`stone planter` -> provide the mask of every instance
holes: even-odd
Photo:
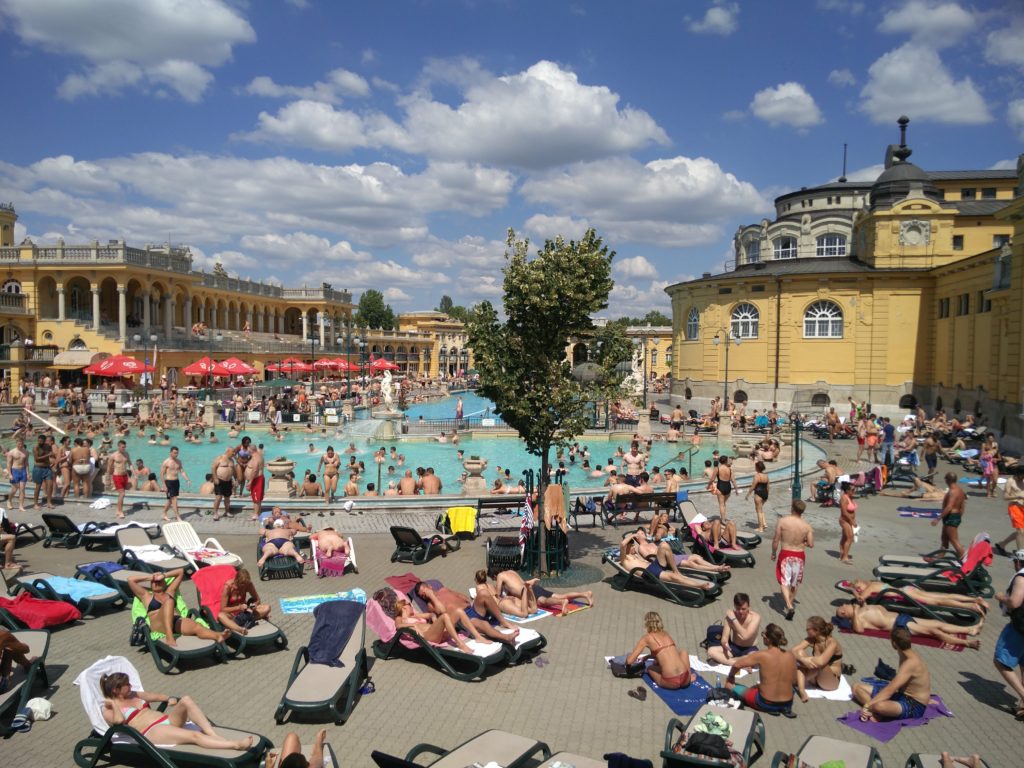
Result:
[[[293,471],[296,465],[294,461],[282,457],[270,461],[266,463],[266,467],[271,476],[268,484],[266,496],[270,497],[287,498],[293,495],[289,490],[288,478],[287,477],[288,473]]]
[[[463,485],[463,493],[468,496],[487,494],[488,490],[487,482],[482,475],[487,466],[487,460],[476,456],[471,456],[463,460],[463,466],[468,475]]]

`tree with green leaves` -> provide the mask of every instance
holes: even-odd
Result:
[[[385,304],[383,295],[379,290],[368,289],[360,297],[354,317],[355,325],[371,328],[390,330],[394,328],[395,322],[395,315],[390,305]]]
[[[640,318],[626,317],[625,316],[609,322],[612,324],[626,328],[632,326],[672,326],[672,319],[658,310],[650,310],[647,314]]]
[[[572,377],[571,364],[565,353],[569,338],[591,336],[595,330],[591,315],[605,308],[612,288],[611,265],[614,255],[591,228],[579,241],[547,240],[531,259],[528,240],[517,240],[514,230],[508,231],[503,287],[504,321],[489,301],[475,306],[468,323],[469,337],[481,382],[480,393],[494,401],[499,416],[519,433],[529,452],[541,458],[537,510],[541,511],[548,476],[550,448],[569,444],[587,428],[593,404],[605,398],[609,386],[619,386],[614,380],[579,382]],[[616,364],[628,358],[628,344],[611,348],[601,366],[613,371]],[[539,513],[536,522],[540,532],[541,572],[546,571],[545,544],[546,531]],[[618,349],[627,349],[627,358],[614,359]]]
[[[468,322],[470,311],[465,307],[461,305],[455,305],[451,297],[447,295],[443,295],[436,310],[445,314],[451,319],[460,321],[464,323]]]

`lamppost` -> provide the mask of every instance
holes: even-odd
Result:
[[[728,395],[729,377],[729,360],[730,342],[733,342],[738,347],[741,343],[741,339],[733,333],[731,329],[727,332],[724,328],[720,328],[712,340],[715,346],[720,345],[724,339],[725,345],[725,376],[723,384],[723,393],[722,410],[724,411],[729,401]]]
[[[159,337],[155,334],[151,334],[149,337],[149,342],[153,344],[154,348],[154,370],[152,374],[149,374],[149,382],[152,386],[154,382],[154,376],[157,371],[155,370],[156,360],[156,347]],[[133,337],[133,341],[138,345],[142,343],[142,336],[136,333]],[[144,355],[144,363],[148,363],[148,358]],[[143,374],[144,378],[147,374]]]
[[[792,500],[799,500],[802,495],[802,491],[800,478],[801,468],[801,446],[800,442],[802,425],[799,413],[795,410],[788,415],[793,426],[794,432],[793,467],[792,494]]]
[[[643,368],[643,407],[646,412],[648,406],[648,371],[647,367],[648,353],[648,341],[652,326],[648,323],[644,332],[641,337],[642,338]]]

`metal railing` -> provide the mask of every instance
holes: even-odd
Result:
[[[25,314],[28,312],[27,301],[27,295],[20,293],[12,293],[0,292],[0,312],[4,312],[8,314]]]
[[[24,353],[22,359],[26,363],[51,363],[58,351],[58,347],[54,345],[27,345],[23,347]],[[12,345],[8,344],[0,345],[0,361],[9,361],[12,359],[10,354]]]

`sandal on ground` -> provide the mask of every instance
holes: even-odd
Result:
[[[646,700],[647,696],[647,692],[645,688],[640,686],[635,689],[633,689],[628,692],[628,696],[636,699],[642,702]]]

